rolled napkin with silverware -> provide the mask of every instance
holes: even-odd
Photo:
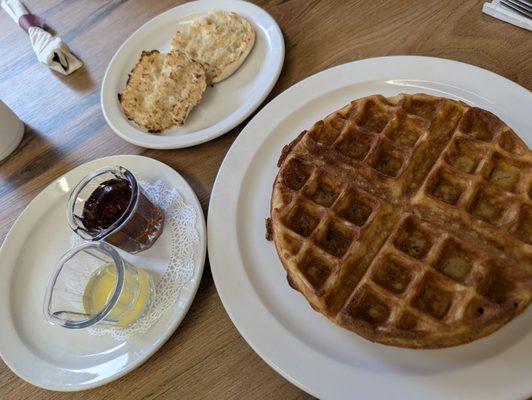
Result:
[[[54,70],[64,75],[68,75],[80,68],[83,64],[79,59],[72,54],[68,46],[58,37],[54,36],[44,29],[44,19],[36,15],[31,14],[23,4],[18,0],[1,0],[1,6],[18,25],[28,33],[33,49],[36,54],[39,61]]]

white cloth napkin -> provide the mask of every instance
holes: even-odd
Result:
[[[532,31],[532,20],[500,4],[499,0],[494,0],[490,3],[486,2],[483,6],[483,12],[493,17],[504,21],[512,24],[519,27]]]
[[[83,63],[71,53],[67,45],[58,37],[52,35],[41,27],[33,25],[27,29],[33,49],[36,54],[39,61],[54,70],[65,75],[69,75],[74,71],[81,67]],[[21,17],[27,17],[31,14],[19,0],[1,0],[1,6],[17,24],[21,25]],[[37,19],[43,20],[38,17],[34,17]]]

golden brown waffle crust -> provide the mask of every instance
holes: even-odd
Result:
[[[524,311],[532,297],[532,153],[514,131],[492,113],[454,100],[421,94],[402,94],[388,98],[378,95],[358,99],[324,118],[284,147],[278,163],[279,171],[274,181],[267,230],[268,240],[273,239],[277,253],[286,271],[289,285],[303,294],[313,309],[323,314],[333,322],[374,342],[408,348],[440,348],[467,343],[492,333]]]

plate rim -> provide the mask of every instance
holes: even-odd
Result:
[[[140,155],[123,154],[103,157],[89,161],[74,167],[58,176],[50,182],[30,201],[19,215],[9,230],[0,248],[0,260],[2,255],[15,239],[15,229],[28,212],[29,207],[34,207],[40,203],[43,196],[52,189],[54,184],[64,176],[76,170],[88,167],[92,164],[106,161],[115,162],[125,159],[146,161],[157,167],[166,168],[181,179],[188,187],[198,215],[199,223],[199,254],[198,267],[193,276],[194,282],[190,289],[190,296],[183,308],[183,312],[167,325],[166,330],[152,343],[144,356],[137,359],[116,373],[110,375],[98,381],[87,384],[68,385],[54,384],[45,384],[33,382],[21,369],[5,357],[2,350],[3,344],[8,345],[3,334],[0,338],[0,358],[15,375],[34,386],[49,390],[61,392],[71,392],[89,390],[107,384],[120,378],[142,365],[160,349],[176,331],[187,314],[194,300],[202,278],[206,259],[207,243],[207,235],[205,217],[201,204],[195,192],[185,178],[172,167],[156,159]]]
[[[256,109],[260,107],[275,85],[280,75],[284,64],[285,50],[284,38],[281,30],[275,19],[265,10],[257,5],[244,0],[197,0],[188,3],[184,3],[171,8],[155,16],[143,24],[128,36],[116,51],[107,66],[102,82],[100,93],[100,106],[106,122],[113,132],[124,140],[135,145],[145,148],[154,149],[174,149],[190,147],[210,141],[227,133],[236,127],[252,114]],[[275,70],[264,91],[254,98],[247,110],[241,113],[228,125],[221,129],[212,131],[211,133],[199,138],[192,137],[187,140],[179,140],[182,136],[176,136],[176,142],[166,143],[165,142],[159,143],[148,140],[138,140],[127,135],[120,131],[115,125],[109,114],[104,98],[105,94],[109,90],[109,77],[113,70],[113,65],[121,52],[125,50],[129,44],[137,34],[150,26],[156,19],[161,18],[165,15],[173,13],[178,9],[189,9],[193,10],[205,6],[213,9],[230,7],[232,4],[239,4],[261,14],[271,22],[274,29],[273,35],[269,36],[279,40],[279,57],[275,66]],[[210,126],[202,129],[199,131],[207,131],[216,124],[226,119],[234,113],[234,110],[230,115]],[[157,138],[157,134],[152,136]]]
[[[292,376],[286,369],[295,369],[293,367],[287,368],[286,361],[280,361],[280,355],[272,356],[271,346],[261,342],[249,326],[249,322],[240,320],[236,314],[243,313],[236,310],[235,301],[231,297],[228,290],[223,286],[228,284],[221,270],[223,259],[217,247],[216,208],[224,206],[223,199],[226,195],[220,188],[224,173],[229,174],[234,170],[227,170],[229,161],[238,151],[238,147],[246,138],[263,115],[268,113],[274,106],[284,100],[304,86],[326,74],[336,73],[342,69],[357,63],[387,62],[392,66],[396,60],[424,63],[445,63],[452,64],[462,70],[466,69],[470,72],[497,80],[511,91],[518,93],[529,99],[532,105],[532,93],[520,85],[502,76],[483,68],[462,62],[444,58],[421,56],[400,55],[370,58],[344,63],[319,72],[306,78],[287,89],[264,106],[244,128],[236,139],[227,153],[218,172],[211,195],[211,200],[208,212],[208,251],[213,279],[224,308],[238,331],[254,351],[273,369],[289,381],[308,393],[319,398],[335,397],[333,392],[322,387],[318,388],[306,383],[310,381],[307,376],[307,382],[303,382],[300,378],[302,374],[298,373],[299,377]],[[255,312],[259,308],[267,314],[271,314],[261,301],[252,286],[249,290],[253,293],[256,303]],[[257,152],[272,131],[267,128],[268,132],[265,136],[255,139],[259,144],[256,148]],[[237,178],[239,182],[235,192],[240,192],[245,177],[244,173]],[[353,79],[351,84],[369,82],[375,79],[367,78],[365,79]],[[298,345],[313,352],[314,350],[298,339]],[[237,194],[229,200],[236,204],[241,196]],[[283,115],[275,119],[279,123],[289,116]],[[268,322],[277,322],[275,317],[268,315]],[[246,159],[246,167],[241,169],[247,171],[249,166]],[[247,277],[245,284],[252,285]],[[333,386],[338,386],[339,382],[335,381]],[[236,248],[240,247],[237,240]],[[315,98],[324,93],[320,92]],[[287,335],[283,333],[285,340]]]

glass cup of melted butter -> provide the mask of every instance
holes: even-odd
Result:
[[[67,252],[58,263],[56,268],[48,283],[44,304],[44,313],[46,318],[50,323],[72,329],[86,328],[97,323],[120,328],[127,327],[148,313],[155,296],[155,287],[153,278],[150,273],[129,263],[122,258],[116,249],[104,242],[93,242],[83,244]]]

